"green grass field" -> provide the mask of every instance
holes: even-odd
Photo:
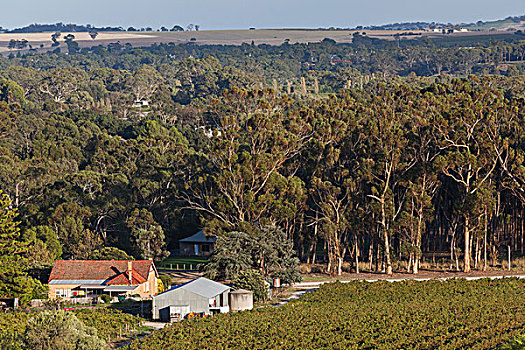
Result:
[[[191,270],[197,269],[197,265],[205,263],[209,260],[204,257],[168,257],[168,258],[158,263],[157,264],[157,268],[166,269],[170,269],[177,270],[177,264],[178,266],[178,270],[184,270],[186,269]]]

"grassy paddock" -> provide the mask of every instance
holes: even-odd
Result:
[[[179,270],[183,270],[184,266],[188,269],[197,269],[197,265],[205,263],[209,260],[203,257],[170,257],[156,264],[157,268],[164,269],[172,269],[176,270],[178,263]]]
[[[322,286],[319,290],[306,295],[299,300],[278,308],[269,307],[251,311],[182,322],[171,326],[131,345],[131,350],[184,349],[493,349],[524,333],[525,321],[525,281],[516,279],[490,280],[485,279],[476,281],[452,280],[444,282],[436,281],[415,282],[409,281],[395,283],[383,282],[369,283],[365,282],[337,283]]]

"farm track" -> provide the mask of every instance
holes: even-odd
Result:
[[[444,281],[454,279],[464,279],[470,281],[484,279],[486,278],[491,279],[514,278],[525,279],[525,273],[521,273],[507,274],[503,273],[495,274],[468,275],[457,273],[459,274],[452,274],[445,276],[430,276],[420,277],[416,276],[396,277],[388,277],[388,276],[373,278],[361,277],[363,278],[356,277],[338,280],[342,283],[348,283],[354,281],[374,282],[383,281],[393,282],[414,281],[422,281],[437,280]],[[307,289],[315,289],[326,283],[332,283],[338,281],[337,279],[330,279],[328,280],[294,283],[293,288],[302,290]]]

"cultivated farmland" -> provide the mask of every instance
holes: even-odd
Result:
[[[372,38],[395,40],[397,34],[409,33],[405,31],[373,30],[362,31],[340,30],[335,31],[323,30],[283,29],[263,29],[259,30],[222,30],[171,32],[100,32],[94,41],[87,33],[62,33],[58,41],[62,43],[61,48],[66,49],[63,38],[69,34],[73,34],[80,47],[88,47],[118,42],[122,44],[130,43],[135,47],[147,46],[157,43],[168,43],[172,42],[176,44],[193,43],[201,45],[240,45],[244,43],[250,44],[253,40],[255,45],[263,44],[280,45],[286,41],[292,44],[297,43],[319,42],[326,38],[334,40],[338,43],[351,43],[354,33],[358,32],[363,33]],[[42,51],[52,50],[51,33],[5,33],[0,35],[0,53],[9,52],[8,45],[10,40],[20,40],[25,39],[35,49]],[[435,38],[480,35],[489,35],[505,34],[508,32],[487,32],[461,33],[450,35],[439,34],[421,31],[412,31],[413,35],[401,36],[407,39],[411,39],[423,37]]]
[[[273,307],[229,315],[224,315],[176,324],[132,345],[131,350],[184,349],[492,349],[521,334],[525,325],[525,281],[514,279],[499,280],[482,280],[470,282],[463,280],[391,283],[387,282],[368,283],[364,282],[354,282],[347,284],[335,283],[323,286],[318,291],[307,294],[299,300],[278,308]]]

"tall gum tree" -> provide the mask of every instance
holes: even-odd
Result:
[[[306,116],[293,109],[289,99],[276,97],[269,91],[248,91],[235,89],[224,95],[222,100],[217,102],[214,110],[216,114],[215,125],[205,127],[209,132],[209,142],[204,151],[196,156],[196,172],[189,176],[187,190],[183,197],[187,208],[197,210],[210,218],[209,225],[226,229],[246,229],[242,226],[256,226],[262,224],[278,225],[293,215],[305,196],[302,182],[292,173],[285,173],[285,164],[298,155],[304,144],[311,136],[311,129]]]
[[[370,103],[365,104],[357,113],[368,115],[366,127],[369,131],[367,145],[369,157],[367,163],[370,192],[367,196],[374,202],[372,208],[376,214],[379,234],[382,240],[384,251],[384,264],[386,274],[392,274],[391,243],[392,225],[401,213],[406,195],[406,190],[399,186],[403,176],[415,163],[414,155],[407,146],[408,142],[405,136],[405,132],[410,121],[408,113],[409,109],[406,99],[410,92],[403,86],[387,88],[383,85],[379,85],[377,93],[370,97]]]
[[[485,87],[476,80],[470,81],[455,79],[448,87],[453,93],[444,92],[447,96],[443,109],[441,118],[437,118],[434,124],[440,147],[444,153],[438,157],[437,162],[443,173],[459,185],[462,191],[461,196],[461,213],[463,221],[464,243],[464,257],[463,272],[471,272],[472,238],[473,221],[478,219],[470,209],[469,203],[493,173],[497,163],[497,157],[491,144],[487,126],[497,103],[497,93]]]

